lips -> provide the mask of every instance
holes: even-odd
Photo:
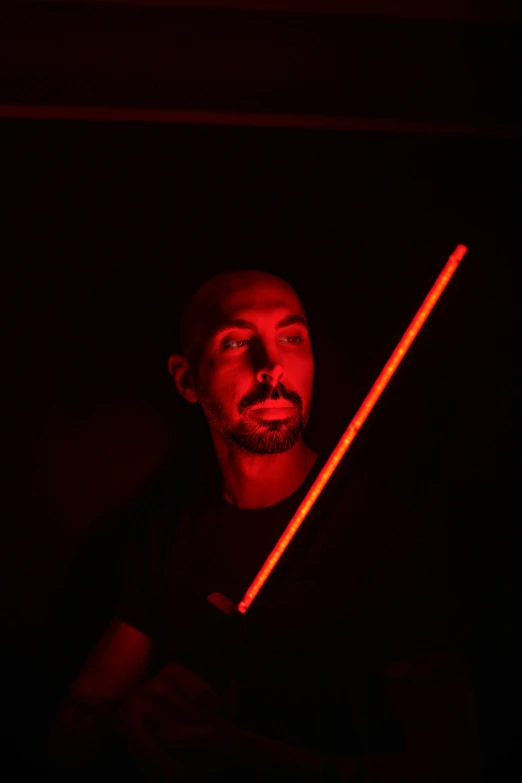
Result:
[[[277,408],[280,409],[292,409],[294,406],[291,404],[271,400],[264,403],[251,408],[250,410],[260,410]]]
[[[260,421],[287,420],[291,418],[295,415],[295,407],[287,405],[282,406],[272,405],[266,406],[259,406],[250,411],[250,416]]]

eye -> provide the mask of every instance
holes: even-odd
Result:
[[[222,350],[236,350],[244,346],[242,345],[250,342],[246,339],[242,339],[238,340],[230,340],[222,344]]]
[[[297,335],[292,336],[284,337],[280,338],[281,341],[286,341],[292,344],[299,344],[303,342],[304,342],[304,340],[301,336]]]

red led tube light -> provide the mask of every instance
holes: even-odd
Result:
[[[269,556],[238,606],[238,610],[244,614],[256,596],[327,483],[339,463],[351,444],[423,325],[467,251],[467,247],[459,244],[451,255],[426,298],[357,412],[338,443]]]

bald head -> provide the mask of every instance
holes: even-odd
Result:
[[[215,329],[234,318],[240,312],[247,311],[253,307],[264,307],[268,309],[285,306],[305,317],[304,309],[296,293],[290,284],[275,275],[257,270],[233,270],[214,276],[204,283],[189,300],[183,311],[180,324],[180,340],[183,353],[193,364],[197,364],[205,342]]]
[[[169,368],[179,393],[190,402],[199,402],[207,419],[215,442],[255,454],[273,454],[289,450],[297,443],[308,421],[313,391],[314,360],[307,319],[301,302],[291,285],[277,276],[256,270],[242,270],[223,273],[208,280],[189,300],[181,319],[182,354],[171,354]]]

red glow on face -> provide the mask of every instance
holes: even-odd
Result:
[[[240,612],[245,613],[272,571],[276,564],[322,491],[380,396],[453,275],[458,265],[467,251],[467,247],[459,244],[450,257],[429,293],[403,336],[334,450],[263,566],[238,606]]]
[[[297,296],[287,284],[277,279],[256,278],[249,284],[226,289],[219,298],[218,316],[206,326],[207,335],[198,370],[198,395],[211,429],[225,437],[261,453],[268,443],[277,451],[277,444],[291,441],[291,432],[299,434],[307,420],[311,404],[314,370],[314,359],[305,316]],[[285,432],[290,433],[285,441]]]

